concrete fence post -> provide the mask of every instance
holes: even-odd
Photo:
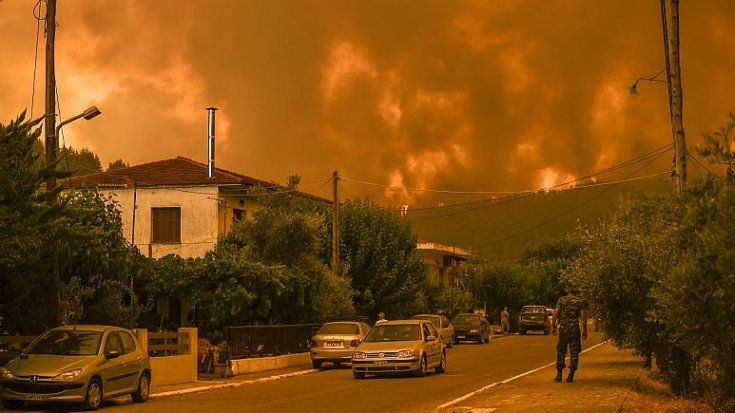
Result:
[[[186,338],[181,339],[184,348],[182,354],[187,356],[186,362],[184,367],[187,371],[191,381],[197,381],[197,349],[196,345],[198,341],[198,329],[195,327],[183,327],[178,329],[178,333],[187,333]]]

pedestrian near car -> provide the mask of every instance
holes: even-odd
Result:
[[[386,318],[386,314],[383,312],[379,312],[377,322],[376,320],[375,325],[377,325],[388,321]]]
[[[507,306],[505,306],[501,313],[501,324],[502,332],[506,335],[509,331],[509,324],[510,316],[508,311]]]
[[[578,297],[572,289],[568,288],[565,295],[561,297],[558,301],[552,317],[552,334],[556,335],[558,326],[557,359],[556,364],[557,374],[554,380],[561,383],[563,370],[566,368],[565,359],[568,346],[570,355],[570,370],[565,382],[572,383],[574,379],[574,375],[578,367],[579,357],[581,350],[581,339],[587,339],[587,322],[584,301]],[[580,333],[580,323],[583,327]]]

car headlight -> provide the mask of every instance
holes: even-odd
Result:
[[[471,333],[475,333],[479,332],[479,329],[471,329],[470,331]]]
[[[353,358],[356,359],[365,359],[366,357],[366,353],[362,351],[355,351],[353,354]]]
[[[10,380],[12,379],[16,379],[16,377],[14,373],[8,369],[4,367],[0,367],[0,378],[2,379],[6,379]]]
[[[405,358],[412,357],[413,354],[412,350],[402,350],[398,352],[398,357],[401,358]]]
[[[83,371],[82,367],[77,369],[72,370],[59,374],[52,379],[56,380],[60,380],[65,381],[73,380],[80,376]]]

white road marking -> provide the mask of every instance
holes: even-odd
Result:
[[[450,406],[465,400],[486,390],[512,381],[538,371],[555,365],[556,361],[551,363],[547,364],[529,371],[523,373],[505,380],[493,383],[460,397],[438,406],[436,410],[443,410]],[[592,350],[602,345],[608,343],[605,341],[593,346],[586,349],[581,352],[582,353]]]
[[[308,369],[285,374],[250,380],[239,381],[227,383],[221,383],[213,385],[189,388],[151,394],[148,398],[156,398],[169,397],[187,394],[196,393],[215,390],[229,388],[236,388],[241,386],[265,382],[292,377],[318,372],[320,370],[314,369]]]

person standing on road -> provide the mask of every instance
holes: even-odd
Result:
[[[562,382],[562,374],[565,367],[565,359],[568,346],[569,347],[570,359],[570,371],[565,382],[572,383],[574,379],[574,374],[578,367],[579,355],[581,351],[580,328],[580,321],[582,325],[581,339],[587,339],[587,322],[583,299],[578,298],[574,293],[571,288],[566,288],[566,295],[562,296],[558,301],[552,317],[552,334],[556,336],[558,323],[559,331],[557,347],[557,362],[556,360],[557,376],[553,379],[557,382]]]
[[[377,325],[388,321],[384,312],[380,311],[382,312],[379,312],[377,322],[376,320],[375,325]]]
[[[509,331],[509,324],[510,316],[506,306],[505,306],[501,313],[501,324],[502,332],[506,335]]]

